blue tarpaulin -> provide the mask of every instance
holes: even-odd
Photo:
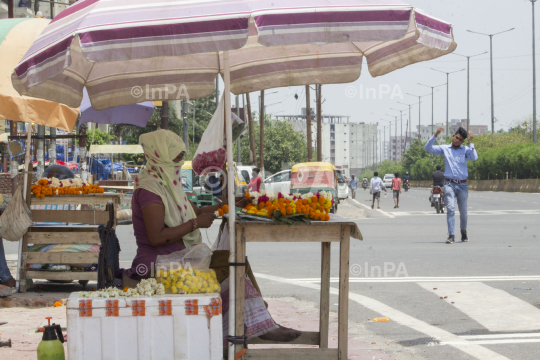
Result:
[[[115,162],[117,163],[113,163],[113,168],[114,172],[121,171],[123,171],[123,167],[121,162]],[[135,172],[135,168],[129,167],[127,168],[129,173],[133,173]]]

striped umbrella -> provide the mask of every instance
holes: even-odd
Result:
[[[78,107],[82,98],[83,86],[87,88],[93,107],[98,110],[150,100],[165,100],[203,97],[213,93],[215,74],[222,72],[225,85],[224,93],[226,109],[230,108],[231,87],[235,94],[281,86],[351,82],[360,76],[362,57],[366,56],[370,71],[375,77],[414,63],[435,58],[455,50],[451,25],[428,15],[398,0],[210,0],[193,1],[165,0],[157,2],[142,0],[84,0],[76,3],[58,15],[35,42],[12,74],[13,86],[21,93]],[[230,262],[235,263],[235,206],[230,206],[229,213]],[[229,314],[235,314],[235,275],[229,278]],[[231,112],[225,111],[227,144],[232,144]],[[229,334],[236,334],[235,316],[229,316]],[[227,162],[232,168],[233,160],[232,145],[227,150]],[[235,358],[235,346],[228,346],[229,359]],[[227,198],[234,199],[234,187],[229,186]],[[228,172],[228,182],[234,184],[234,172]],[[341,349],[341,355],[347,359],[346,349]],[[236,268],[231,266],[230,273],[235,274]],[[347,308],[339,312],[347,315]],[[241,282],[239,292],[244,293]]]
[[[143,0],[117,0],[109,1],[86,0],[78,2],[58,15],[35,42],[16,68],[12,78],[14,86],[20,93],[60,102],[76,108],[81,103],[83,87],[87,87],[94,108],[98,110],[145,101],[203,97],[213,93],[215,74],[224,72],[224,58],[219,52],[230,50],[231,90],[236,94],[284,86],[353,82],[360,76],[362,59],[365,55],[371,76],[379,76],[414,63],[435,58],[451,52],[456,48],[452,33],[452,26],[398,0],[257,0],[226,0],[188,1],[166,0],[156,3]]]
[[[11,81],[11,74],[14,68],[23,57],[37,37],[42,33],[50,21],[43,19],[23,19],[0,19],[0,54],[2,60],[0,70],[0,120],[24,121],[58,128],[71,131],[74,127],[78,114],[78,109],[72,109],[65,105],[50,101],[20,95],[13,87]]]

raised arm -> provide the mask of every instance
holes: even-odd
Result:
[[[465,154],[466,159],[469,160],[474,161],[478,160],[478,155],[472,142],[474,137],[471,131],[469,131],[469,146],[466,151]]]
[[[436,137],[445,129],[442,127],[437,130],[437,131],[428,141],[425,146],[425,150],[435,155],[443,155],[444,153],[441,147],[437,145],[432,145],[435,143]]]

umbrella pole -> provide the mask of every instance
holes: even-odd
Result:
[[[27,139],[27,143],[25,151],[25,164],[23,172],[23,198],[27,201],[27,190],[29,179],[28,174],[30,173],[31,165],[31,158],[30,153],[31,147],[31,143],[32,123],[28,123]],[[22,237],[19,241],[18,254],[17,266],[16,281],[16,291],[19,292],[20,286],[20,274],[21,270],[22,254],[23,241]]]
[[[229,263],[236,263],[236,247],[235,224],[235,208],[234,179],[233,150],[231,114],[230,83],[229,51],[223,51],[224,67],[224,81],[225,85],[224,94],[225,100],[224,107],[226,123],[227,157],[228,169],[228,184],[227,188],[228,192],[229,216],[228,222],[229,230],[230,252]],[[236,268],[230,265],[229,274],[229,308],[228,312],[229,322],[229,335],[236,336],[236,287]],[[228,359],[235,359],[235,345],[227,342],[228,348]]]

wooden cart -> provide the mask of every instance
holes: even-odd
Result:
[[[247,349],[242,359],[275,360],[317,360],[321,359],[348,360],[348,306],[349,284],[349,254],[351,237],[362,241],[362,236],[356,224],[350,220],[333,215],[331,221],[324,222],[314,221],[310,224],[301,224],[288,226],[281,223],[236,220],[236,263],[242,263],[246,262],[246,242],[321,242],[321,274],[320,323],[318,332],[305,332],[293,342],[283,344],[319,345],[319,348],[256,349]],[[328,349],[329,328],[330,274],[330,258],[332,242],[340,243],[338,331],[338,349]],[[242,336],[244,332],[244,317],[245,267],[239,265],[236,269],[236,336]],[[257,338],[249,341],[250,344],[280,344],[279,342],[265,341]],[[242,350],[242,345],[236,345],[236,354]]]
[[[105,225],[109,220],[109,212],[100,210],[31,210],[33,223],[73,223],[86,225],[62,226],[32,226],[23,238],[20,274],[20,292],[26,292],[27,288],[26,279],[67,280],[77,280],[84,284],[91,280],[97,281],[97,272],[45,271],[27,270],[27,264],[71,264],[75,263],[92,264],[98,264],[98,253],[37,252],[28,252],[28,244],[101,244],[97,225]],[[72,205],[100,205],[113,206],[114,212],[114,227],[116,227],[116,212],[118,207],[120,196],[116,194],[105,193],[98,194],[59,196],[48,196],[43,199],[39,199],[32,196],[30,205],[55,205],[59,204]]]

